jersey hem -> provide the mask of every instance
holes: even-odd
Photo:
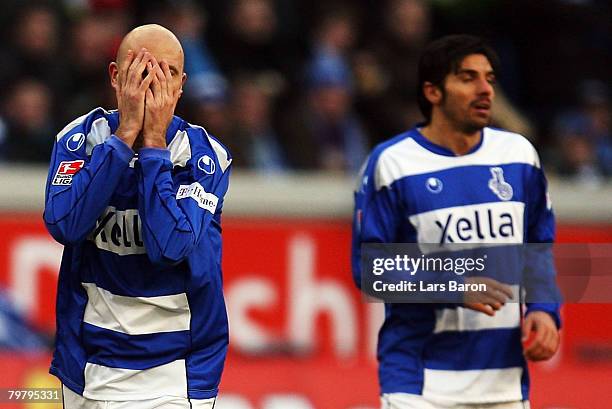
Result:
[[[210,390],[188,389],[188,398],[191,399],[208,399],[215,398],[218,394],[218,388],[217,388]]]
[[[528,401],[528,392],[526,396],[522,393],[518,396],[514,394],[505,394],[497,397],[493,396],[486,396],[475,399],[450,399],[445,395],[436,395],[428,393],[423,393],[422,389],[416,388],[411,389],[403,387],[404,388],[381,388],[380,396],[388,394],[402,393],[420,396],[430,400],[445,404],[492,404],[513,402],[522,401]]]
[[[67,376],[60,370],[54,366],[50,366],[49,373],[53,375],[59,379],[61,383],[73,392],[78,394],[82,396],[82,392],[84,387]]]
[[[63,385],[70,389],[73,392],[88,399],[107,401],[131,401],[146,400],[159,398],[165,396],[176,396],[189,399],[209,399],[216,398],[218,394],[218,388],[207,390],[194,389],[189,388],[186,395],[151,394],[130,394],[126,393],[117,395],[115,394],[88,394],[84,395],[84,386],[74,381],[55,366],[51,366],[49,372],[51,374],[57,377]]]
[[[423,397],[429,400],[439,402],[443,404],[453,404],[468,405],[475,404],[479,405],[484,404],[497,404],[515,402],[520,402],[525,401],[521,393],[519,396],[513,395],[502,395],[498,397],[485,396],[481,398],[463,399],[449,399],[447,395],[443,396],[431,394],[424,394]]]

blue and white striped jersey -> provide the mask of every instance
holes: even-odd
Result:
[[[352,262],[354,281],[361,286],[361,245],[365,243],[465,243],[492,244],[549,243],[554,240],[554,219],[546,188],[546,181],[535,149],[523,136],[489,127],[483,130],[480,143],[466,155],[456,156],[450,151],[429,141],[415,128],[383,143],[375,148],[364,166],[355,195]],[[427,396],[433,400],[463,403],[487,403],[528,399],[529,381],[521,343],[521,305],[514,302],[507,304],[493,317],[452,304],[385,304],[385,322],[379,333],[378,352],[381,393],[407,393]],[[526,312],[537,310],[548,311],[559,325],[559,303],[529,303]],[[538,271],[544,281],[556,288],[554,266],[546,271]]]
[[[65,247],[60,270],[57,301],[57,330],[56,347],[50,371],[70,389],[91,399],[120,401],[150,399],[166,395],[202,399],[216,397],[228,345],[228,324],[222,289],[221,258],[221,211],[228,186],[231,158],[227,150],[203,129],[174,116],[167,132],[167,149],[142,148],[138,155],[114,135],[119,119],[119,113],[98,108],[68,124],[56,137],[47,181],[44,220],[51,235]]]

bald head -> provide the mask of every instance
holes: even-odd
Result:
[[[184,65],[184,56],[182,47],[177,37],[171,31],[160,25],[154,24],[148,24],[137,27],[128,33],[123,39],[119,47],[116,60],[119,65],[125,60],[128,50],[132,50],[136,54],[144,47],[160,62],[165,59],[171,69],[177,70],[172,74],[182,74]]]

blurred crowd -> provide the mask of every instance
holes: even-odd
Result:
[[[301,0],[147,0],[66,0],[44,1],[3,0],[0,21],[0,161],[48,163],[54,135],[69,122],[96,107],[115,108],[115,98],[106,71],[124,34],[137,24],[156,22],[170,28],[183,43],[188,80],[176,114],[216,135],[233,151],[235,167],[263,173],[308,170],[324,170],[354,174],[373,145],[409,128],[422,119],[415,102],[418,53],[428,41],[442,35],[461,32],[480,35],[489,40],[502,57],[495,125],[526,134],[538,146],[550,170],[596,185],[612,173],[612,137],[610,77],[612,62],[612,7],[607,1],[587,0],[328,0],[324,2]]]

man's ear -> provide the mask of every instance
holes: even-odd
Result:
[[[433,84],[433,83],[427,81],[423,83],[423,93],[426,99],[434,106],[440,104],[443,99],[443,95],[442,91],[439,86]]]
[[[117,89],[118,85],[118,75],[119,71],[118,66],[116,62],[111,62],[109,65],[108,69],[111,85],[113,88]]]
[[[185,73],[182,74],[181,85],[179,97],[179,99],[181,95],[182,96],[183,91],[183,87],[187,79],[187,74]]]

